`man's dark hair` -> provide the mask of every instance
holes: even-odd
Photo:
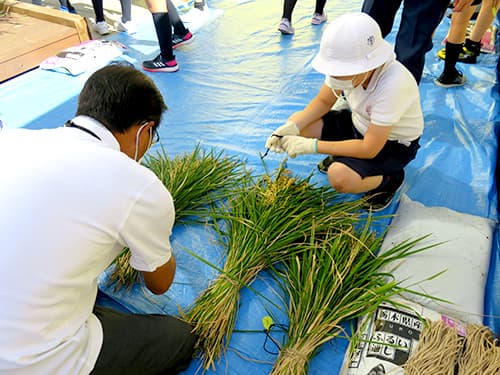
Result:
[[[141,121],[154,121],[156,128],[160,123],[162,115],[167,107],[159,90],[150,78],[135,68],[121,65],[110,65],[98,70],[89,77],[80,94],[78,102],[78,107],[76,115],[84,115],[96,119],[112,132],[123,133],[133,125]]]

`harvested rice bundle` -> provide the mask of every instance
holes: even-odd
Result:
[[[407,241],[398,245],[381,255],[375,255],[381,245],[382,237],[378,237],[369,231],[370,222],[369,218],[359,234],[352,230],[329,233],[313,240],[304,251],[284,264],[284,270],[275,270],[288,300],[287,309],[289,320],[288,339],[281,349],[278,358],[273,367],[272,374],[278,375],[293,375],[306,374],[309,362],[321,345],[342,333],[341,322],[373,312],[381,303],[406,290],[400,287],[396,281],[388,280],[388,274],[381,271],[385,265],[425,249],[413,250],[414,246],[420,239],[411,242]]]
[[[207,152],[202,150],[198,144],[192,152],[169,158],[163,148],[154,155],[147,155],[143,164],[153,171],[171,193],[174,202],[176,213],[176,222],[200,221],[200,218],[208,219],[211,212],[210,206],[231,195],[233,190],[240,185],[247,174],[242,161],[235,157],[224,156],[221,152],[217,152],[213,149]],[[119,290],[123,285],[129,287],[140,280],[140,273],[131,267],[129,262],[131,254],[126,247],[114,261],[115,267],[109,279],[110,284],[116,282],[115,288]]]
[[[215,361],[227,347],[235,325],[241,288],[251,283],[259,272],[277,262],[282,261],[303,248],[302,244],[311,232],[313,225],[323,232],[327,228],[350,228],[356,219],[353,212],[359,208],[361,202],[340,203],[332,207],[327,207],[329,202],[335,201],[337,194],[332,189],[314,187],[307,179],[294,179],[280,170],[274,178],[267,175],[255,182],[250,182],[235,193],[228,203],[228,211],[219,215],[227,225],[226,230],[218,229],[227,249],[227,257],[220,275],[197,299],[185,318],[194,326],[194,331],[199,337],[198,346],[203,349],[203,368],[215,367]]]
[[[245,170],[243,161],[236,157],[224,156],[222,152],[217,152],[213,149],[207,152],[201,149],[198,144],[192,153],[179,155],[171,159],[163,149],[156,154],[147,156],[143,164],[154,172],[170,192],[173,198],[176,211],[176,223],[185,222],[190,216],[201,217],[207,217],[211,214],[210,205],[230,196],[235,188],[239,187],[248,174]]]

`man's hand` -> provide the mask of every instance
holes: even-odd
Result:
[[[297,136],[300,134],[300,130],[296,124],[291,121],[287,121],[286,124],[279,127],[269,136],[266,142],[265,147],[269,149],[274,152],[278,153],[283,151],[283,146],[282,148],[281,141],[282,137],[288,135]]]
[[[317,147],[318,139],[314,138],[307,138],[299,136],[284,136],[281,140],[281,145],[283,149],[287,152],[290,157],[295,158],[297,155],[317,153]]]

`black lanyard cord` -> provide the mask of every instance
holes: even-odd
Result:
[[[70,120],[65,123],[66,128],[67,127],[71,127],[76,128],[85,132],[91,135],[101,141],[103,140],[96,134],[92,131],[86,128],[76,124],[72,121]]]

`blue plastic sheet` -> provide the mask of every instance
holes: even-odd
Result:
[[[324,78],[309,65],[318,49],[323,27],[309,24],[314,8],[313,2],[299,1],[294,12],[295,36],[281,36],[277,30],[283,3],[264,1],[208,0],[215,16],[198,30],[194,42],[175,51],[180,71],[174,74],[150,74],[162,92],[169,107],[160,129],[162,144],[170,155],[189,152],[199,143],[205,148],[215,147],[230,155],[237,155],[259,174],[265,170],[261,157],[266,137],[292,113],[303,108],[315,95]],[[434,35],[434,49],[428,53],[420,89],[425,121],[425,129],[417,157],[406,169],[406,180],[402,190],[411,198],[429,206],[444,206],[461,212],[498,220],[495,174],[499,117],[496,72],[497,54],[482,54],[477,65],[460,65],[469,80],[464,87],[447,89],[436,86],[433,81],[441,72],[443,62],[435,56],[450,25],[446,17]],[[178,264],[178,272],[172,289],[163,296],[154,296],[138,284],[129,291],[116,291],[108,283],[109,269],[100,279],[100,303],[134,312],[178,314],[179,309],[187,309],[197,296],[217,275],[215,271],[187,253],[186,248],[216,264],[222,264],[225,256],[213,230],[206,226],[176,225],[172,240]],[[37,69],[0,85],[0,118],[11,127],[42,128],[59,126],[73,116],[79,91],[90,72],[77,77]],[[242,289],[237,324],[227,352],[211,374],[268,374],[277,356],[264,350],[263,316],[272,315],[276,323],[287,324],[287,319],[273,279],[264,271],[252,285],[259,295],[247,289]],[[139,67],[141,61],[159,53],[152,23],[140,24],[136,36],[121,34],[110,37],[130,47],[125,58]],[[485,321],[495,332],[500,333],[500,297],[499,284],[500,272],[499,239],[494,241],[487,291],[486,313],[490,315]],[[347,339],[336,339],[323,346],[310,365],[309,374],[338,374],[347,345]],[[327,185],[327,178],[315,171],[319,156],[306,156],[287,160],[288,167],[303,177],[313,174],[312,182]],[[330,0],[325,7],[330,19],[347,11],[359,11],[362,2]],[[265,167],[272,171],[283,160],[283,156],[271,153],[265,158]],[[194,374],[201,364],[196,359],[184,374]],[[396,200],[384,214],[396,212]],[[375,229],[382,231],[390,222],[386,220]],[[387,37],[392,43],[395,35],[394,31]]]

